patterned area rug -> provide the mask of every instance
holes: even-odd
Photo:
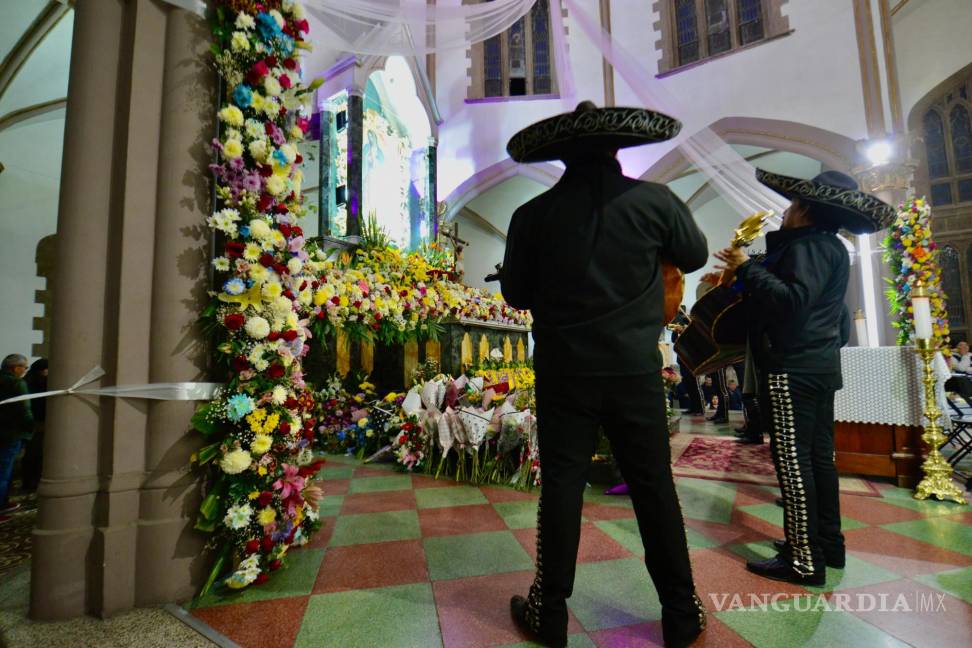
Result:
[[[768,444],[755,445],[739,444],[731,437],[683,435],[682,443],[673,442],[673,471],[676,476],[711,479],[776,486],[777,482]],[[867,480],[850,477],[840,477],[840,489],[842,493],[858,495],[879,496],[878,490]]]
[[[11,496],[11,502],[18,502],[22,505],[20,509],[10,516],[9,520],[0,523],[0,578],[3,578],[8,571],[30,559],[31,551],[31,534],[34,527],[37,512],[35,495],[25,496]]]

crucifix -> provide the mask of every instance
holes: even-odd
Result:
[[[443,224],[439,229],[439,236],[449,240],[453,249],[453,271],[461,284],[464,274],[464,270],[462,266],[462,257],[463,249],[470,244],[459,237],[459,225],[456,221],[448,225]]]

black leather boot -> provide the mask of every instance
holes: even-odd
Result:
[[[809,575],[801,575],[787,562],[778,556],[771,559],[759,561],[747,561],[748,570],[758,575],[775,580],[792,583],[800,585],[821,586],[825,584],[825,574],[822,568]]]
[[[510,608],[512,617],[518,628],[535,641],[549,648],[565,648],[567,644],[566,624],[560,632],[553,632],[548,628],[544,628],[542,623],[538,620],[533,624],[530,617],[532,613],[530,609],[528,599],[522,596],[516,595],[510,599]]]

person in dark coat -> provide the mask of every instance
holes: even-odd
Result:
[[[859,191],[856,181],[843,173],[828,171],[808,181],[757,170],[757,179],[792,201],[785,213],[781,230],[767,234],[767,254],[761,261],[750,260],[740,248],[728,248],[716,253],[726,272],[735,273],[735,287],[742,292],[749,316],[748,343],[758,378],[758,398],[764,429],[770,432],[771,449],[783,499],[785,540],[775,542],[780,554],[770,560],[748,562],[747,569],[764,577],[805,585],[824,585],[826,566],[841,568],[845,565],[845,548],[840,526],[838,478],[834,457],[834,393],[842,387],[840,349],[848,341],[850,320],[844,302],[849,276],[849,255],[836,233],[842,227],[854,233],[869,233],[889,227],[896,214],[892,206]]]
[[[36,398],[29,401],[31,407],[34,424],[33,436],[27,444],[22,464],[23,480],[23,489],[27,492],[36,492],[41,478],[45,420],[46,422],[46,398]],[[34,394],[47,391],[48,359],[40,358],[32,364],[25,377],[30,393]]]
[[[518,625],[550,647],[567,645],[567,600],[572,593],[585,485],[599,427],[603,426],[630,492],[645,550],[645,561],[661,602],[665,645],[688,645],[705,625],[705,611],[695,592],[682,517],[671,470],[659,337],[664,325],[661,263],[665,258],[686,273],[703,267],[708,255],[706,239],[683,202],[665,186],[625,177],[615,156],[617,148],[666,140],[678,133],[679,121],[645,109],[597,107],[585,101],[573,112],[544,120],[514,135],[506,149],[518,163],[562,159],[567,168],[557,185],[514,211],[500,277],[504,298],[514,307],[532,310],[541,483],[537,540],[537,574],[527,597],[513,596],[510,609]]]
[[[9,496],[14,464],[24,442],[31,438],[33,429],[33,419],[29,400],[0,405],[0,516],[13,512],[21,506],[9,503]],[[0,402],[10,398],[29,394],[28,386],[23,378],[28,368],[28,360],[24,355],[12,354],[4,358],[0,367]]]

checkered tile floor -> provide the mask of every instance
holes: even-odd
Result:
[[[347,457],[333,457],[323,472],[328,495],[322,509],[326,524],[310,546],[291,552],[289,566],[265,584],[227,598],[211,597],[196,603],[192,614],[243,647],[446,647],[529,646],[509,619],[508,600],[513,593],[525,594],[534,574],[536,496],[501,487],[476,487],[399,474],[390,466],[365,466]],[[782,511],[773,504],[776,493],[769,487],[679,477],[678,484],[698,590],[710,612],[710,626],[699,646],[967,646],[972,628],[972,512],[968,506],[912,500],[910,491],[879,484],[881,497],[842,496],[844,527],[849,551],[846,570],[829,570],[826,587],[807,589],[757,578],[744,570],[745,559],[771,555],[770,540],[781,536]],[[586,499],[575,590],[570,602],[570,646],[624,647],[661,646],[660,607],[640,558],[643,553],[629,500],[590,490]],[[749,596],[808,594],[834,601],[837,594],[864,594],[890,608],[903,599],[913,611],[840,611],[808,610],[810,598],[787,599],[762,610]],[[919,601],[933,602],[921,611]]]

